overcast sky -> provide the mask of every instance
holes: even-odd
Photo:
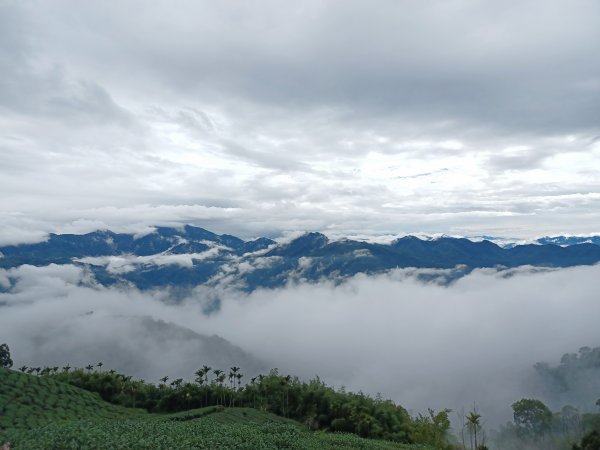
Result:
[[[350,234],[373,234],[415,232],[526,237],[546,234],[599,232],[600,202],[600,4],[597,0],[421,1],[304,0],[300,2],[264,1],[59,1],[0,0],[0,243],[35,241],[48,232],[86,232],[98,228],[136,231],[150,225],[188,223],[243,236],[276,235],[289,230],[316,230]]]

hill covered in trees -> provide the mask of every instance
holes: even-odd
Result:
[[[120,448],[151,449],[174,448],[239,449],[318,449],[359,448],[367,450],[410,450],[441,448],[410,443],[415,440],[434,439],[432,434],[439,426],[425,418],[413,421],[403,409],[388,402],[385,408],[378,408],[373,400],[359,394],[355,399],[361,410],[362,427],[358,433],[326,433],[327,414],[341,418],[339,412],[332,411],[331,399],[341,405],[350,394],[338,394],[321,383],[313,384],[315,392],[323,391],[331,397],[314,395],[315,413],[324,413],[302,423],[287,417],[299,418],[300,412],[292,412],[292,407],[296,406],[297,382],[279,376],[273,373],[263,378],[256,389],[233,388],[218,381],[202,389],[202,383],[195,385],[176,380],[156,386],[110,371],[102,371],[96,367],[85,369],[34,369],[28,374],[29,368],[22,368],[24,373],[0,367],[0,442],[9,442],[12,448]],[[395,440],[365,439],[357,434],[373,437],[375,432]],[[384,423],[383,414],[386,409],[392,422],[396,419],[398,423]],[[349,411],[354,408],[350,402],[347,406]],[[442,432],[436,439],[442,439]]]
[[[333,389],[317,378],[306,382],[274,370],[247,380],[239,367],[232,367],[228,371],[204,366],[196,370],[194,383],[164,376],[157,385],[103,368],[103,363],[91,364],[84,368],[58,367],[21,367],[11,371],[12,361],[8,345],[2,344],[0,351],[0,442],[12,442],[11,448],[79,448],[83,447],[150,448],[278,448],[317,449],[324,448],[482,450],[490,449],[509,450],[599,450],[600,414],[579,412],[576,407],[567,405],[555,413],[538,399],[521,399],[512,404],[514,420],[496,430],[485,430],[485,420],[475,407],[462,418],[462,427],[451,431],[448,409],[411,416],[403,407],[383,398]],[[548,370],[565,371],[564,366],[589,366],[599,350],[585,347],[578,357],[563,358],[560,366]]]

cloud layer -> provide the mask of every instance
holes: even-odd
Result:
[[[480,269],[448,286],[418,282],[412,270],[399,270],[377,277],[357,276],[338,286],[329,283],[291,285],[284,289],[257,291],[249,295],[233,292],[216,292],[202,287],[181,302],[172,301],[168,291],[142,295],[139,291],[97,287],[82,269],[71,266],[51,266],[39,268],[25,266],[0,273],[0,282],[8,291],[0,295],[0,341],[9,343],[16,364],[86,364],[100,360],[109,366],[154,380],[163,375],[190,377],[199,364],[238,365],[249,375],[273,366],[307,379],[318,375],[329,384],[392,398],[415,413],[430,407],[470,408],[475,402],[490,426],[510,419],[510,404],[523,397],[538,396],[555,408],[563,406],[546,395],[532,368],[537,361],[557,362],[562,354],[600,343],[596,320],[600,310],[594,291],[600,266],[553,270],[516,269],[503,272]],[[207,316],[203,312],[207,303],[219,297],[221,309]],[[220,340],[208,342],[206,336],[217,334],[231,343]]]
[[[48,3],[6,1],[0,7],[0,157],[3,162],[0,172],[0,242],[39,241],[48,231],[90,231],[99,227],[139,231],[156,224],[192,223],[242,236],[277,235],[286,230],[328,230],[352,235],[409,232],[484,233],[528,237],[532,234],[581,233],[597,232],[599,204],[600,108],[600,7],[592,1],[513,1],[501,3],[454,0],[445,2],[383,1],[376,7],[362,0],[325,2],[308,1],[294,7],[269,0],[243,4],[235,2],[155,2],[150,6],[130,0],[112,6],[95,0],[79,4],[57,0]]]

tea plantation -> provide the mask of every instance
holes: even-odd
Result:
[[[9,441],[11,449],[180,449],[316,449],[344,449],[385,450],[389,449],[426,450],[431,447],[399,444],[381,440],[363,439],[351,434],[315,432],[307,431],[297,422],[251,408],[237,408],[209,407],[172,414],[150,414],[141,410],[121,407],[104,402],[98,395],[46,377],[38,377],[0,368],[0,445]]]

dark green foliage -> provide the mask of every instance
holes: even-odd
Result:
[[[11,357],[9,348],[7,344],[4,343],[0,345],[0,367],[5,368],[11,368],[13,364]]]
[[[210,407],[194,409],[182,412],[170,414],[169,419],[173,421],[187,421],[192,420],[212,414],[218,412],[224,411],[224,407],[220,406],[212,406]]]
[[[101,400],[98,395],[58,381],[52,375],[42,378],[0,368],[0,443],[11,442],[11,448],[44,449],[54,448],[69,449],[100,448],[157,449],[180,448],[213,449],[309,449],[417,450],[433,450],[433,448],[419,445],[407,445],[380,440],[365,440],[355,435],[334,433],[315,433],[307,431],[300,423],[252,408],[226,408],[222,406],[215,406],[171,414],[148,414],[139,410],[133,410],[112,405]]]
[[[58,420],[65,420],[86,417],[90,419],[130,417],[146,413],[142,411],[127,409],[103,402],[98,395],[48,378],[37,377],[6,369],[0,369],[0,445],[3,440],[4,429],[28,429],[36,427]]]
[[[55,374],[46,373],[45,377],[62,381],[97,393],[106,401],[128,407],[141,407],[150,412],[175,412],[210,406],[246,406],[266,411],[301,422],[309,429],[353,433],[363,437],[383,439],[406,443],[420,442],[439,446],[443,444],[450,426],[446,410],[439,413],[430,412],[430,416],[412,419],[404,408],[389,401],[377,400],[363,394],[338,392],[317,379],[303,383],[297,377],[282,376],[275,370],[255,378],[245,387],[233,376],[227,384],[224,372],[219,369],[212,370],[213,380],[209,383],[208,376],[212,368],[205,368],[197,371],[196,383],[187,383],[179,378],[167,385],[168,377],[163,377],[159,386],[112,372],[89,371],[78,369]],[[241,376],[238,368],[231,372]]]
[[[574,445],[572,450],[600,450],[600,432],[596,430],[592,430],[592,431],[583,437],[579,445]]]
[[[449,449],[454,448],[448,442],[448,431],[450,427],[450,421],[448,415],[450,410],[446,409],[436,413],[433,409],[428,409],[428,416],[420,414],[415,420],[411,437],[414,442],[425,443],[439,449]]]
[[[522,399],[512,404],[514,422],[518,433],[525,437],[536,439],[543,437],[552,427],[553,415],[546,405],[540,401],[535,399]]]
[[[296,377],[282,376],[275,370],[255,378],[249,384],[242,386],[240,381],[243,374],[237,369],[227,384],[224,371],[212,369],[213,379],[209,381],[210,368],[204,368],[198,371],[195,384],[178,379],[166,385],[167,377],[163,377],[161,385],[155,385],[110,371],[103,371],[87,369],[71,369],[60,372],[40,369],[38,377],[12,372],[23,376],[14,380],[16,385],[33,380],[40,386],[49,383],[46,401],[54,405],[56,417],[74,417],[62,407],[94,407],[95,403],[90,398],[74,400],[67,405],[56,400],[65,396],[62,392],[70,385],[96,393],[95,401],[103,400],[120,406],[142,408],[153,413],[189,412],[174,416],[173,421],[188,421],[233,405],[244,407],[245,421],[251,416],[250,411],[259,410],[302,423],[308,430],[352,433],[361,437],[381,439],[407,444],[418,443],[444,448],[449,428],[448,411],[435,412],[413,419],[404,408],[388,400],[374,399],[366,395],[336,391],[318,379],[303,383]],[[37,396],[22,397],[21,402],[34,407]],[[95,416],[106,417],[111,415],[98,412]]]
[[[256,450],[323,450],[346,449],[381,450],[434,450],[427,447],[397,444],[385,441],[366,440],[353,435],[339,434],[310,433],[294,425],[273,422],[267,419],[260,423],[242,422],[224,423],[215,419],[226,413],[221,413],[187,422],[174,422],[158,418],[137,419],[120,421],[112,420],[102,420],[98,421],[80,420],[49,424],[32,432],[16,431],[7,435],[17,448],[40,449],[54,448],[69,449],[95,448],[144,449],[150,450],[179,448],[183,449]]]
[[[385,439],[406,443],[427,441],[414,439],[424,434],[420,432],[425,428],[431,429],[433,434],[444,436],[449,427],[449,423],[422,423],[411,418],[405,409],[389,401],[376,400],[361,393],[357,394],[336,391],[317,379],[304,383],[295,378],[280,376],[275,370],[268,375],[259,377],[240,392],[242,403],[302,422],[310,429],[351,432],[363,437]]]

